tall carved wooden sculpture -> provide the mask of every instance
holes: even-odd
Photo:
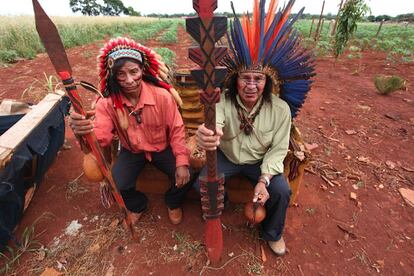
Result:
[[[226,47],[215,47],[215,43],[225,34],[227,26],[227,21],[226,17],[213,16],[213,12],[217,7],[217,0],[193,0],[193,7],[199,16],[186,19],[186,24],[187,32],[199,43],[200,47],[194,47],[189,49],[189,58],[201,67],[190,71],[201,91],[200,99],[204,106],[205,122],[205,126],[209,129],[215,131],[216,127],[216,104],[220,98],[220,90],[215,88],[220,86],[226,74],[226,68],[217,66],[226,53]],[[223,209],[224,193],[224,177],[221,175],[217,175],[217,166],[216,151],[209,151],[206,153],[207,165],[207,176],[200,176],[200,184],[202,211],[206,219],[205,232],[205,243],[209,259],[213,263],[217,263],[220,259],[222,253],[223,245],[222,229],[220,218]]]

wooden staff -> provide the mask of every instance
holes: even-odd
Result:
[[[51,61],[56,71],[63,83],[68,96],[71,101],[73,107],[76,112],[86,116],[86,112],[83,105],[72,76],[72,70],[65,51],[60,37],[56,27],[40,5],[37,0],[32,0],[35,16],[36,29]],[[132,223],[130,211],[128,211],[122,198],[117,189],[111,173],[109,165],[106,161],[101,147],[98,142],[94,132],[83,136],[83,140],[80,141],[87,146],[81,147],[85,151],[91,151],[95,157],[100,169],[112,188],[112,195],[124,213],[125,217],[125,222],[133,237],[136,238]]]
[[[217,0],[193,0],[193,6],[199,17],[186,18],[186,28],[188,33],[199,43],[200,47],[193,47],[189,49],[189,58],[201,67],[190,71],[201,91],[200,99],[204,106],[205,126],[216,133],[216,104],[220,99],[220,90],[215,88],[219,87],[224,79],[226,72],[226,68],[217,66],[219,61],[223,58],[226,53],[226,47],[215,47],[215,43],[225,34],[227,27],[227,17],[223,17],[213,16],[213,12],[217,7]],[[205,243],[208,257],[212,263],[218,263],[221,257],[223,246],[222,228],[220,219],[221,213],[224,207],[224,175],[217,176],[217,161],[216,150],[206,152],[207,176],[200,176],[200,185],[201,201],[203,213],[206,219],[205,232]]]

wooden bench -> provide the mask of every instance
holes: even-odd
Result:
[[[289,185],[292,191],[290,205],[296,204],[298,195],[304,172],[310,158],[309,154],[304,147],[303,143],[297,140],[300,136],[300,134],[296,128],[292,126],[291,137],[291,147],[284,161],[284,175],[287,177]],[[152,165],[147,165],[137,180],[137,186],[140,191],[148,193],[163,194],[169,187],[168,177]],[[249,181],[244,176],[234,176],[225,184],[230,201],[236,203],[245,203],[253,197],[253,188]],[[190,191],[189,196],[192,198],[199,196]],[[296,143],[296,145],[292,147],[292,143]],[[293,138],[297,141],[292,142]]]

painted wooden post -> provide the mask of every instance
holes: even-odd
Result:
[[[320,27],[323,15],[324,8],[325,4],[325,0],[323,2],[323,4],[321,10],[321,11],[317,27],[315,33],[314,40],[317,41],[319,35]]]
[[[310,28],[309,37],[310,38],[312,34],[313,27],[315,19],[314,15],[313,17],[312,15],[312,20]]]
[[[378,29],[376,33],[375,38],[378,37],[379,34],[382,28],[382,26],[385,21],[385,19],[381,19],[383,20],[381,21]]]

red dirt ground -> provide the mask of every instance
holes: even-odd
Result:
[[[262,242],[267,261],[263,261],[255,230],[245,227],[240,205],[231,204],[222,217],[224,228],[224,251],[221,263],[215,267],[208,266],[200,243],[204,237],[199,202],[191,197],[184,204],[185,219],[181,225],[175,227],[169,223],[161,195],[150,195],[151,205],[139,228],[141,239],[138,243],[131,242],[120,226],[113,226],[120,234],[105,246],[96,241],[99,258],[95,260],[95,270],[86,272],[87,262],[79,264],[81,254],[73,251],[57,254],[53,261],[33,253],[26,254],[12,272],[21,275],[39,274],[48,266],[56,269],[59,261],[71,274],[118,275],[152,275],[215,274],[220,273],[240,275],[252,274],[275,275],[374,275],[378,273],[385,275],[408,275],[414,272],[414,209],[406,204],[398,192],[399,187],[414,189],[414,91],[414,64],[388,64],[384,53],[364,52],[361,59],[340,58],[336,63],[332,57],[318,58],[316,62],[317,75],[306,103],[295,122],[308,144],[316,143],[318,147],[312,151],[313,159],[302,183],[297,206],[288,208],[285,236],[289,253],[283,258],[274,257]],[[71,149],[61,151],[27,210],[17,231],[18,237],[26,227],[35,223],[36,240],[50,249],[55,237],[72,243],[76,241],[63,234],[70,221],[79,220],[85,232],[108,224],[120,215],[116,207],[106,210],[101,206],[97,186],[80,177],[78,187],[68,184],[82,173],[81,165],[82,155],[69,129],[66,136]],[[35,79],[43,80],[43,72],[54,74],[47,56],[43,54],[33,60],[24,61],[0,70],[0,94],[2,98],[19,98],[21,94]],[[73,69],[75,79],[97,83],[95,56],[102,42],[67,50]],[[372,81],[375,74],[399,75],[407,80],[407,89],[384,96],[378,94]],[[167,47],[176,52],[178,68],[192,67],[186,55],[190,40],[181,28],[179,45],[160,45],[153,41],[146,42],[147,46]],[[85,270],[70,270],[76,263]],[[358,195],[356,200],[349,199],[351,191]],[[89,101],[92,97],[88,92],[84,95]],[[330,184],[322,178],[334,180]]]

